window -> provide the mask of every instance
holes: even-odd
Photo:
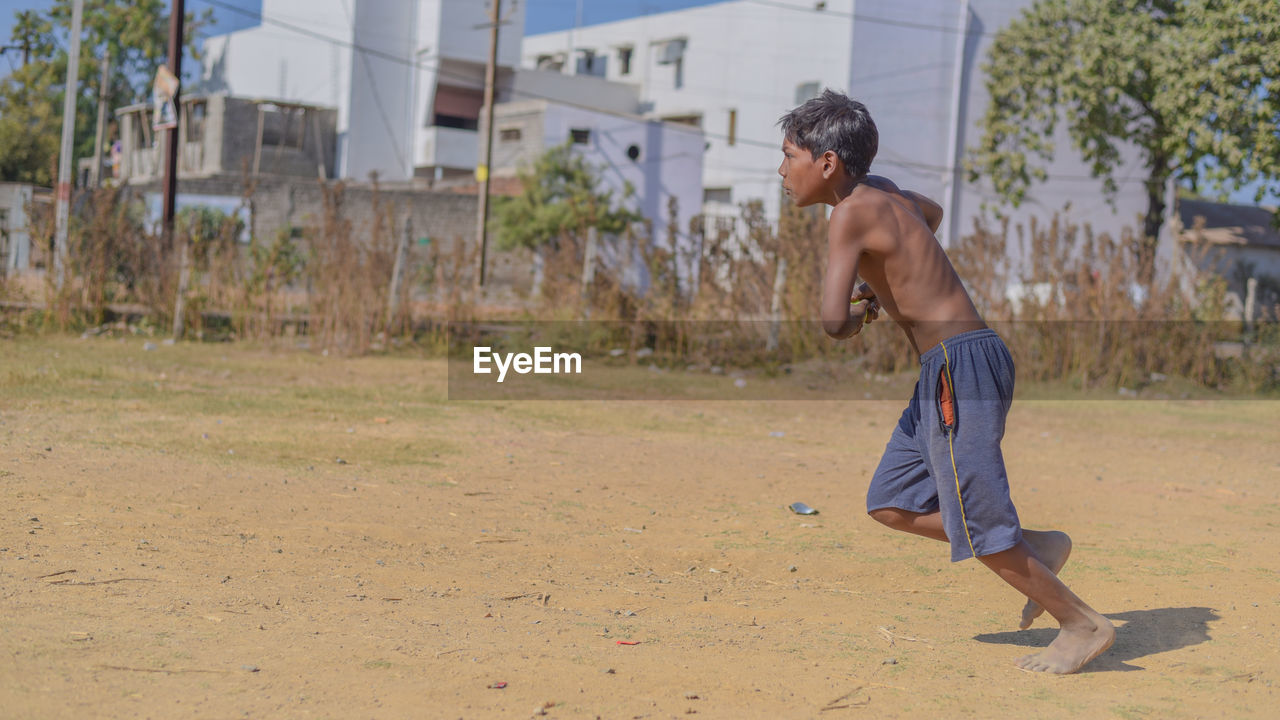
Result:
[[[156,139],[151,130],[151,121],[149,109],[132,114],[132,120],[133,150],[142,150],[153,146]]]
[[[731,204],[732,200],[732,189],[729,187],[708,187],[704,189],[704,203],[714,203]]]
[[[570,130],[570,137],[573,144],[580,144],[585,145],[590,143],[591,133],[590,129],[575,128]]]
[[[262,146],[267,147],[287,147],[302,149],[305,138],[305,113],[300,109],[279,106],[268,103],[259,106],[262,124]]]
[[[575,69],[575,74],[603,77],[606,73],[606,57],[596,55],[595,51],[590,49],[579,49],[581,54],[577,61]]]
[[[439,127],[469,130],[478,130],[479,124],[478,118],[468,118],[448,115],[437,113],[434,118],[434,126]]]
[[[206,107],[207,103],[204,101],[196,101],[188,104],[185,115],[186,125],[186,142],[201,142],[203,139],[206,114]]]
[[[727,143],[730,147],[736,145],[737,109],[730,109],[728,112],[728,122]]]
[[[673,64],[682,59],[687,45],[687,39],[682,39],[684,38],[665,41],[659,45],[658,58],[658,64]]]
[[[522,128],[514,127],[512,128],[502,128],[499,132],[499,137],[501,142],[519,142],[522,138]]]
[[[687,38],[678,38],[659,43],[657,50],[657,61],[659,65],[674,65],[673,87],[678,90],[684,87],[684,57],[687,46]]]
[[[562,72],[564,64],[564,59],[562,55],[539,55],[536,60],[535,66],[538,70]]]
[[[622,47],[618,49],[618,74],[621,76],[627,76],[631,74],[631,64],[634,52],[634,47]]]
[[[438,85],[434,101],[434,113],[430,124],[435,126],[468,130],[477,130],[479,126],[479,118],[483,103],[483,91],[478,89],[445,85]]]
[[[795,96],[795,104],[800,105],[807,101],[816,97],[820,94],[820,82],[807,82],[797,86]]]
[[[668,122],[686,125],[702,128],[702,116],[699,114],[690,114],[688,115],[676,115],[663,117],[662,120]]]

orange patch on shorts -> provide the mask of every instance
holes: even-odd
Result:
[[[939,404],[943,422],[949,429],[955,427],[955,404],[954,397],[947,373],[947,368],[944,366],[940,372],[939,393]]]

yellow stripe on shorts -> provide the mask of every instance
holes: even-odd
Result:
[[[951,461],[955,480],[955,485],[964,531],[970,548],[975,558],[977,557],[967,525],[967,520],[963,504],[963,499],[960,487],[960,483],[955,459],[953,434],[950,430],[947,434]],[[955,388],[949,365],[949,355],[944,343],[940,342],[944,355],[944,370],[947,376],[947,383],[952,395],[953,407],[955,403]]]

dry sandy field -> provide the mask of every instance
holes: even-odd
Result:
[[[398,355],[352,359],[250,345],[146,344],[146,337],[0,340],[0,716],[7,718],[912,718],[1275,718],[1280,699],[1280,402],[1235,400],[1017,400],[1004,445],[1016,503],[1027,527],[1064,529],[1076,542],[1063,579],[1119,627],[1115,647],[1075,676],[1020,672],[1012,662],[1050,642],[1056,630],[1044,619],[1019,632],[1020,597],[974,560],[951,564],[944,545],[887,530],[864,515],[864,491],[903,402],[822,400],[818,390],[789,401],[449,401],[444,360]],[[644,368],[618,368],[617,383],[646,382]],[[688,384],[729,383],[729,377],[689,372]],[[820,510],[797,516],[786,507],[799,500]]]

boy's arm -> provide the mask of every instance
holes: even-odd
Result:
[[[927,197],[917,192],[903,190],[903,194],[915,202],[923,215],[927,224],[932,232],[936,234],[941,222],[943,215],[943,208],[938,204]]]
[[[837,207],[832,213],[829,224],[828,241],[828,260],[821,307],[822,328],[830,336],[837,339],[843,339],[856,334],[862,329],[866,307],[861,304],[850,307],[857,278],[860,258],[864,248],[848,208]]]

